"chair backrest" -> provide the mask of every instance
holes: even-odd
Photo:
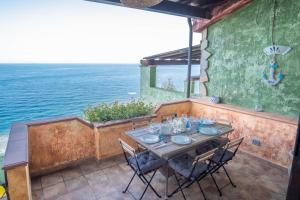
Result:
[[[129,165],[130,165],[132,169],[133,169],[129,161],[129,159],[127,155],[127,153],[132,156],[133,159],[134,157],[136,164],[136,165],[139,171],[140,169],[140,167],[138,162],[137,159],[136,153],[134,148],[132,147],[127,143],[123,140],[119,138],[120,139],[118,139],[120,143],[123,150],[123,153],[126,160],[128,164]]]
[[[239,138],[229,142],[226,146],[227,151],[228,150],[232,150],[234,154],[232,155],[235,155],[238,150],[238,149],[242,142],[244,138],[244,137],[240,138]]]
[[[125,153],[126,160],[127,158],[126,152],[127,153],[131,155],[131,156],[135,156],[135,149],[132,147],[127,143],[121,139],[120,138],[118,139],[120,143],[124,153]]]
[[[214,148],[216,149],[213,149],[207,152],[202,154],[195,157],[194,160],[193,165],[195,165],[200,162],[204,162],[208,160],[213,157],[215,153],[218,148]]]
[[[205,163],[206,165],[206,171],[205,169],[204,173],[207,173],[210,168],[211,168],[212,164],[211,158],[214,156],[217,149],[218,148],[214,149],[213,149],[203,154],[199,155],[194,158],[193,167],[189,175],[189,179],[193,176],[194,170],[195,170],[197,165],[201,163]],[[201,177],[201,174],[200,175]]]
[[[220,124],[226,125],[232,127],[232,123],[230,121],[222,119],[216,119],[215,121]]]
[[[177,117],[177,113],[171,113],[167,114],[161,115],[161,122],[163,122],[167,121],[168,118],[173,119]]]

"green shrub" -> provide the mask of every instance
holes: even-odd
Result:
[[[113,102],[115,103],[109,104],[103,103],[99,105],[91,107],[88,107],[88,108],[84,110],[84,115],[85,119],[91,122],[105,122],[113,120],[117,120],[126,119],[142,116],[144,116],[152,113],[154,108],[153,104],[148,104],[142,101],[138,100],[136,101],[132,101],[125,103]]]

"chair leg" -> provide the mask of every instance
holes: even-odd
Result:
[[[211,176],[216,187],[218,191],[220,196],[222,196],[222,193],[213,175],[213,174],[210,173],[210,177]]]
[[[198,187],[199,187],[202,194],[205,200],[207,200],[204,192],[199,182],[197,181],[196,181],[198,185]]]
[[[141,175],[139,177],[144,184],[147,184],[148,182],[148,181],[145,176]],[[161,198],[161,197],[153,187],[150,183],[149,186],[156,195],[160,198]]]
[[[126,192],[128,189],[134,178],[137,173],[135,170],[134,174],[130,180],[130,181],[127,186],[125,190],[124,189],[123,193],[127,193]]]
[[[148,182],[147,180],[147,185],[140,198],[138,199],[141,200],[142,199],[150,184],[157,171],[158,170],[155,170],[152,176]],[[159,198],[162,196],[159,195],[155,192],[159,197]]]
[[[186,198],[182,188],[182,185],[181,185],[177,176],[175,172],[174,174],[175,178],[178,185],[179,189],[181,192],[184,199],[185,200],[186,200]]]
[[[145,180],[145,177],[141,175],[138,176],[143,183],[144,184],[146,185],[147,184],[147,180]]]
[[[233,187],[237,187],[236,186],[231,179],[224,165],[222,165],[222,167],[224,170],[230,182]]]

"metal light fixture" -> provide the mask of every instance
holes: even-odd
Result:
[[[164,0],[120,0],[122,4],[124,4],[126,6],[136,8],[145,8],[154,6],[162,2]]]

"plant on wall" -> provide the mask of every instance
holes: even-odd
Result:
[[[105,122],[115,120],[127,119],[148,115],[153,113],[154,106],[151,104],[146,103],[140,100],[132,100],[132,101],[125,103],[123,103],[115,102],[111,104],[103,103],[96,106],[86,108],[83,112],[84,112],[84,118],[89,121],[92,122]]]

